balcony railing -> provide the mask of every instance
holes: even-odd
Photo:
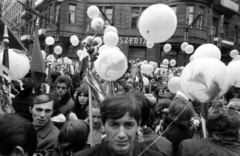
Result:
[[[234,15],[238,13],[239,11],[239,4],[238,4],[235,2],[231,0],[215,0],[214,3],[213,8],[219,11],[228,15]]]

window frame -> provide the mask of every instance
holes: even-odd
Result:
[[[77,5],[75,4],[69,3],[69,7],[68,8],[69,13],[68,16],[69,14],[68,19],[68,24],[72,25],[76,25],[76,9]],[[74,6],[75,8],[75,10],[74,11],[70,9],[70,6]],[[71,20],[72,14],[74,14],[73,18],[74,16],[74,19],[73,24]]]

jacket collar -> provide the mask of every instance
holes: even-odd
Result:
[[[54,125],[53,124],[51,120],[49,120],[49,122],[43,127],[38,130],[37,131],[37,135],[38,137],[45,138],[52,130]]]

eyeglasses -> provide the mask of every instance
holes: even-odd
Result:
[[[66,90],[66,87],[62,86],[57,86],[57,90],[58,89]]]

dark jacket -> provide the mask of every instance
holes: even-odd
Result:
[[[74,112],[78,118],[79,119],[85,120],[88,116],[88,102],[87,104],[83,106],[79,105],[81,104],[75,105],[75,107],[74,107],[72,112]]]
[[[181,143],[178,149],[177,156],[239,156],[240,154],[240,143],[238,142],[229,142],[231,141],[223,142],[217,142],[210,139],[188,139],[181,142]]]
[[[58,133],[59,135],[59,130],[54,125],[52,122],[53,121],[49,121],[47,125],[46,125],[42,128],[38,130],[37,131],[38,145],[35,153],[40,153],[45,156],[50,156],[54,150],[54,146],[57,141]]]
[[[178,148],[178,147],[180,143],[181,142],[186,139],[190,139],[194,136],[193,135],[188,127],[185,126],[180,124],[173,123],[169,128],[163,135],[165,137],[171,142],[172,142],[174,150],[174,155],[177,152]]]
[[[150,145],[154,141],[158,138],[159,139],[151,146],[150,147],[150,148],[156,151],[162,152],[161,153],[165,156],[172,156],[173,154],[173,147],[171,142],[164,137],[163,136],[159,138],[158,137],[160,136],[158,135],[150,128],[144,128],[143,131],[143,142],[140,142],[140,144],[146,145],[146,147]]]
[[[26,97],[16,96],[16,97],[12,99],[12,105],[15,111],[15,113],[23,117],[31,122],[33,121],[32,116],[29,110],[30,107],[33,107],[33,102],[34,100],[32,96],[31,95]]]
[[[89,149],[82,151],[79,152],[74,155],[76,156],[111,156],[111,154],[109,150],[108,143],[108,141],[106,141],[101,144]],[[134,147],[133,156],[139,156],[143,150],[146,149],[137,142],[134,142]],[[152,149],[148,149],[140,156],[163,156],[163,154],[157,151],[151,150]]]

